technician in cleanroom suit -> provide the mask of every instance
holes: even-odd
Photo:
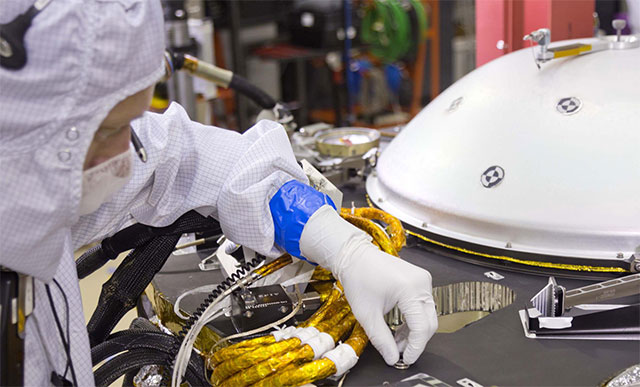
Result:
[[[28,63],[18,71],[0,68],[0,266],[35,277],[35,310],[26,322],[25,385],[49,385],[53,372],[64,376],[68,361],[52,312],[53,304],[64,328],[67,323],[63,291],[69,303],[70,353],[78,385],[93,385],[90,354],[73,254],[78,247],[105,237],[135,222],[165,227],[191,208],[219,219],[225,234],[232,240],[269,256],[278,256],[283,249],[330,269],[341,281],[355,315],[388,365],[397,362],[401,350],[405,363],[415,363],[437,326],[429,272],[376,250],[365,234],[341,219],[331,206],[330,200],[307,186],[307,179],[296,162],[283,127],[273,122],[262,121],[243,134],[193,123],[178,104],[172,104],[164,115],[144,112],[149,103],[153,85],[163,74],[163,20],[161,6],[156,0],[53,0],[35,19],[26,34]],[[396,344],[382,317],[397,303],[404,314],[409,328],[405,339]],[[34,0],[0,2],[0,23],[7,23],[33,4]],[[132,155],[129,142],[131,127],[136,130],[149,155],[147,164]],[[50,284],[53,303],[48,300],[44,284]],[[65,378],[73,378],[68,369]]]

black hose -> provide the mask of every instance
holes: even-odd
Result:
[[[143,330],[156,332],[160,332],[161,331],[159,327],[155,325],[150,321],[146,318],[142,317],[136,317],[130,324],[130,329]]]
[[[199,232],[220,227],[218,222],[211,218],[204,217],[195,211],[189,211],[183,215],[171,225],[164,227],[154,227],[136,224],[129,227],[104,240],[101,244],[101,249],[92,249],[92,254],[83,255],[84,260],[77,265],[83,274],[90,272],[94,267],[86,270],[90,263],[105,261],[94,258],[103,255],[110,258],[115,257],[120,252],[135,247],[122,262],[108,281],[103,284],[98,306],[94,312],[87,326],[91,345],[96,345],[104,340],[126,312],[135,306],[140,296],[171,254],[182,234],[186,232]]]
[[[76,262],[76,267],[79,279],[82,279],[94,272],[108,262],[111,258],[105,254],[101,244],[99,244],[94,246],[81,255]]]
[[[124,353],[107,362],[96,370],[94,374],[96,386],[108,386],[114,382],[121,376],[129,372],[137,370],[148,365],[160,365],[166,360],[166,354],[160,352],[147,349],[135,349]],[[204,376],[200,375],[189,365],[185,377],[186,381],[194,386],[206,385],[210,384]]]
[[[123,387],[135,387],[135,383],[134,380],[138,372],[134,370],[135,371],[130,371],[125,374],[122,384]]]
[[[265,92],[256,86],[252,84],[244,78],[234,73],[228,87],[248,97],[262,108],[265,109],[273,109],[276,105],[276,101],[270,96]]]
[[[111,260],[115,259],[121,253],[141,246],[147,243],[152,239],[159,236],[170,234],[181,234],[189,232],[195,232],[206,231],[214,229],[221,232],[220,225],[215,219],[204,217],[195,211],[192,210],[184,214],[176,220],[173,224],[163,227],[154,227],[137,223],[126,228],[105,239],[99,244],[90,249],[80,256],[76,262],[76,266],[79,279],[84,278],[98,269]]]
[[[90,342],[93,347],[104,340],[127,311],[136,306],[137,300],[144,291],[155,275],[162,267],[172,252],[181,235],[177,234],[158,237],[141,247],[135,249],[126,257],[107,282],[103,284],[98,304],[87,326]]]
[[[176,341],[180,344],[180,341],[174,336],[157,331],[147,331],[131,329],[116,337],[105,341],[91,349],[92,363],[94,366],[107,359],[113,356],[126,351],[144,349],[152,351],[162,352],[166,356],[170,353]],[[198,373],[204,376],[206,373],[202,358],[192,351],[189,362],[190,366]]]

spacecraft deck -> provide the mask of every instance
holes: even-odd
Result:
[[[454,386],[458,386],[457,381],[466,377],[484,386],[499,385],[526,385],[530,386],[563,385],[579,386],[598,385],[624,369],[640,362],[640,347],[637,341],[536,340],[525,338],[518,312],[534,294],[547,284],[548,276],[526,274],[492,269],[433,254],[418,247],[409,246],[401,251],[401,256],[408,261],[429,270],[433,277],[433,287],[459,282],[472,281],[496,282],[513,290],[517,296],[513,303],[454,333],[438,333],[431,340],[421,358],[407,370],[399,370],[386,366],[373,347],[369,345],[354,368],[345,379],[344,386],[382,385],[386,381],[392,384],[419,373],[425,373]],[[215,272],[202,272],[197,269],[198,258],[193,255],[171,257],[152,283],[172,301],[181,293],[189,289],[219,281]],[[345,190],[345,205],[353,200],[356,206],[365,206],[363,190],[357,189],[352,192]],[[570,289],[580,287],[595,282],[575,279],[558,279],[558,283]],[[197,308],[199,296],[186,298],[182,304],[186,310]],[[498,282],[488,278],[483,274],[490,270],[496,271],[506,277]],[[616,303],[640,303],[640,296],[612,301]]]

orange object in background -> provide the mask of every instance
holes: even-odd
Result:
[[[595,0],[476,0],[476,63],[477,67],[507,53],[526,47],[522,40],[523,36],[534,30],[541,28],[550,28],[552,41],[589,37],[593,36],[593,13],[595,9]]]

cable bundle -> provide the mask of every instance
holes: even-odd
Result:
[[[356,364],[368,341],[364,330],[356,321],[344,296],[339,282],[335,282],[334,286],[323,305],[306,321],[296,326],[273,332],[269,335],[243,341],[216,351],[215,345],[205,357],[207,368],[214,370],[209,381],[216,386],[280,386],[301,385],[333,375],[342,375]],[[405,245],[405,235],[401,223],[395,218],[382,211],[371,208],[342,209],[341,214],[348,221],[372,235],[374,243],[387,253],[397,256],[398,251]],[[330,273],[320,268],[317,276],[323,278],[331,278]],[[372,219],[387,224],[386,233]],[[340,340],[345,340],[342,344],[336,345]]]
[[[222,300],[241,287],[247,286],[257,280],[278,270],[292,262],[291,256],[285,254],[277,259],[261,267],[255,269],[249,273],[250,268],[258,266],[264,258],[257,258],[247,264],[242,265],[241,268],[220,284],[207,298],[200,306],[183,327],[178,336],[181,342],[179,349],[175,345],[166,361],[169,368],[173,367],[172,382],[172,386],[179,386],[183,376],[187,370],[188,360],[198,335],[207,323],[218,317],[224,311],[215,308]],[[177,353],[174,364],[172,354]]]

